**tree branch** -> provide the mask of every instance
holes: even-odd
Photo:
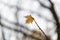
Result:
[[[1,13],[0,15],[0,21],[1,29],[3,40],[5,40],[4,30],[3,29],[3,25],[1,25]]]
[[[54,5],[51,0],[48,1],[52,4],[51,5],[50,10],[56,22],[57,28],[58,36],[58,40],[60,40],[60,25],[58,16],[55,10]]]

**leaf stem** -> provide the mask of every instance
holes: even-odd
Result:
[[[47,37],[43,30],[41,29],[35,20],[34,21],[37,26],[42,32],[45,36],[47,40]]]

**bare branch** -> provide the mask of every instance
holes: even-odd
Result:
[[[1,25],[1,13],[0,15],[0,21],[1,29],[3,40],[5,40],[4,30],[3,29],[3,25]]]
[[[59,29],[60,31],[60,26],[59,19],[54,7],[54,3],[50,0],[49,1],[51,4],[50,12],[51,11],[54,18],[56,22],[57,28],[58,36],[58,40],[60,40],[59,36],[60,38],[60,33]]]
[[[49,9],[49,7],[48,7],[41,2],[39,1],[41,0],[37,0],[40,5],[45,8]]]

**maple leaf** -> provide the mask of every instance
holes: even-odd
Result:
[[[34,18],[30,15],[28,15],[24,17],[27,18],[26,20],[26,24],[27,22],[28,24],[33,22]]]

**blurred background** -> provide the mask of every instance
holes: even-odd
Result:
[[[59,33],[60,27],[60,0],[0,0],[0,40],[60,40],[60,31]],[[42,30],[39,30],[39,29],[35,23],[34,20],[32,23],[28,24],[25,23],[26,19],[27,18],[23,17],[28,15],[31,15],[35,20],[41,29],[44,31],[45,35],[40,31]],[[45,36],[46,34],[47,38]]]

